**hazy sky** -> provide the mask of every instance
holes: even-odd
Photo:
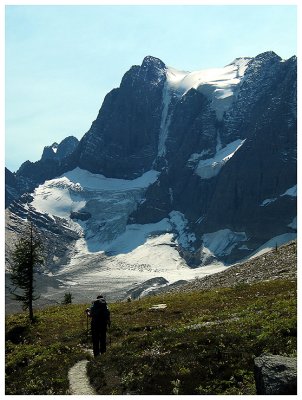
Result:
[[[140,64],[146,55],[152,55],[160,58],[169,66],[189,71],[226,65],[238,56],[253,56],[271,49],[285,59],[296,54],[296,6],[269,5],[237,6],[174,5],[168,6],[129,6],[78,6],[74,5],[62,6],[16,6],[8,5],[5,12],[6,28],[5,46],[6,120],[5,148],[6,166],[14,172],[26,160],[36,161],[40,158],[44,147],[71,135],[81,138],[96,117],[105,95],[113,88],[119,86],[123,74],[134,64]]]

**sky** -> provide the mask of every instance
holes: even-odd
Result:
[[[119,86],[123,75],[133,65],[140,65],[147,54],[160,58],[166,65],[189,71],[220,67],[230,63],[235,57],[246,56],[252,57],[262,52],[272,50],[285,60],[297,53],[297,9],[295,5],[148,5],[57,5],[43,5],[6,5],[5,10],[5,166],[15,172],[25,160],[36,161],[41,158],[44,146],[63,140],[66,136],[73,135],[79,139],[88,131],[102,104],[104,97],[110,90]]]

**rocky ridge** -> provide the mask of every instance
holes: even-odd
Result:
[[[207,290],[225,287],[233,287],[242,284],[251,284],[255,282],[280,279],[297,280],[297,241],[292,241],[278,248],[239,264],[233,265],[226,270],[218,273],[201,278],[197,278],[192,282],[174,288],[170,291],[184,291]]]

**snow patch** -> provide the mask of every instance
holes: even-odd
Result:
[[[203,159],[199,160],[197,165],[195,169],[195,173],[200,176],[201,179],[209,179],[215,176],[219,173],[221,169],[230,159],[240,147],[244,144],[245,140],[239,139],[230,143],[223,148],[217,151],[215,155],[211,158],[206,159],[202,160]],[[195,153],[194,156],[194,161],[198,160]],[[193,160],[192,155],[190,160]]]
[[[79,184],[82,189],[99,191],[106,190],[106,191],[113,190],[120,190],[118,191],[137,189],[142,188],[140,189],[146,188],[157,180],[159,172],[154,170],[150,170],[139,177],[133,180],[129,180],[112,178],[108,178],[100,174],[94,174],[88,171],[80,169],[78,167],[73,170],[66,173],[63,175],[70,181]]]
[[[294,186],[290,188],[282,194],[280,195],[282,196],[286,196],[297,197],[297,185],[294,185]]]
[[[266,206],[278,200],[279,198],[284,196],[297,197],[297,185],[294,185],[294,186],[285,191],[285,192],[277,197],[269,199],[265,199],[260,205],[261,206]]]
[[[188,222],[184,215],[181,212],[177,211],[173,211],[169,213],[170,221],[171,224],[174,230],[176,230],[178,234],[177,239],[177,241],[181,246],[182,247],[186,249],[193,249],[192,244],[192,243],[196,241],[195,233],[189,232],[188,227]]]
[[[262,206],[266,206],[276,201],[277,199],[278,198],[274,198],[270,199],[266,199],[259,205]]]
[[[219,256],[229,255],[239,242],[248,240],[245,232],[234,232],[228,229],[224,229],[211,233],[207,233],[202,236],[203,244],[203,253],[209,253],[210,255]]]

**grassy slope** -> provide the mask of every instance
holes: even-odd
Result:
[[[264,352],[291,355],[296,353],[296,282],[279,280],[248,285],[242,284],[230,289],[226,288],[199,292],[168,294],[129,303],[111,305],[114,324],[112,328],[112,345],[108,353],[89,363],[89,374],[94,385],[100,394],[170,394],[174,393],[185,394],[255,394],[253,374],[253,358]],[[150,311],[150,306],[157,303],[167,303],[167,309],[160,311]]]
[[[86,354],[84,346],[87,342],[86,317],[83,312],[84,306],[74,305],[49,307],[48,309],[36,311],[36,322],[30,325],[26,314],[14,314],[6,316],[6,394],[68,394],[69,383],[67,374],[70,367],[79,360],[85,358]]]
[[[276,280],[249,285],[243,284],[230,288],[160,295],[128,303],[111,303],[112,323],[110,334],[111,343],[106,354],[89,362],[88,371],[92,382],[100,394],[173,394],[255,394],[253,375],[253,358],[263,352],[291,355],[296,354],[296,282],[289,280]],[[84,349],[87,340],[86,329],[85,305],[54,306],[37,312],[37,322],[30,327],[24,314],[6,316],[6,394],[68,394],[67,370],[78,360],[86,357]],[[151,304],[166,303],[167,309],[159,311],[150,311]]]

